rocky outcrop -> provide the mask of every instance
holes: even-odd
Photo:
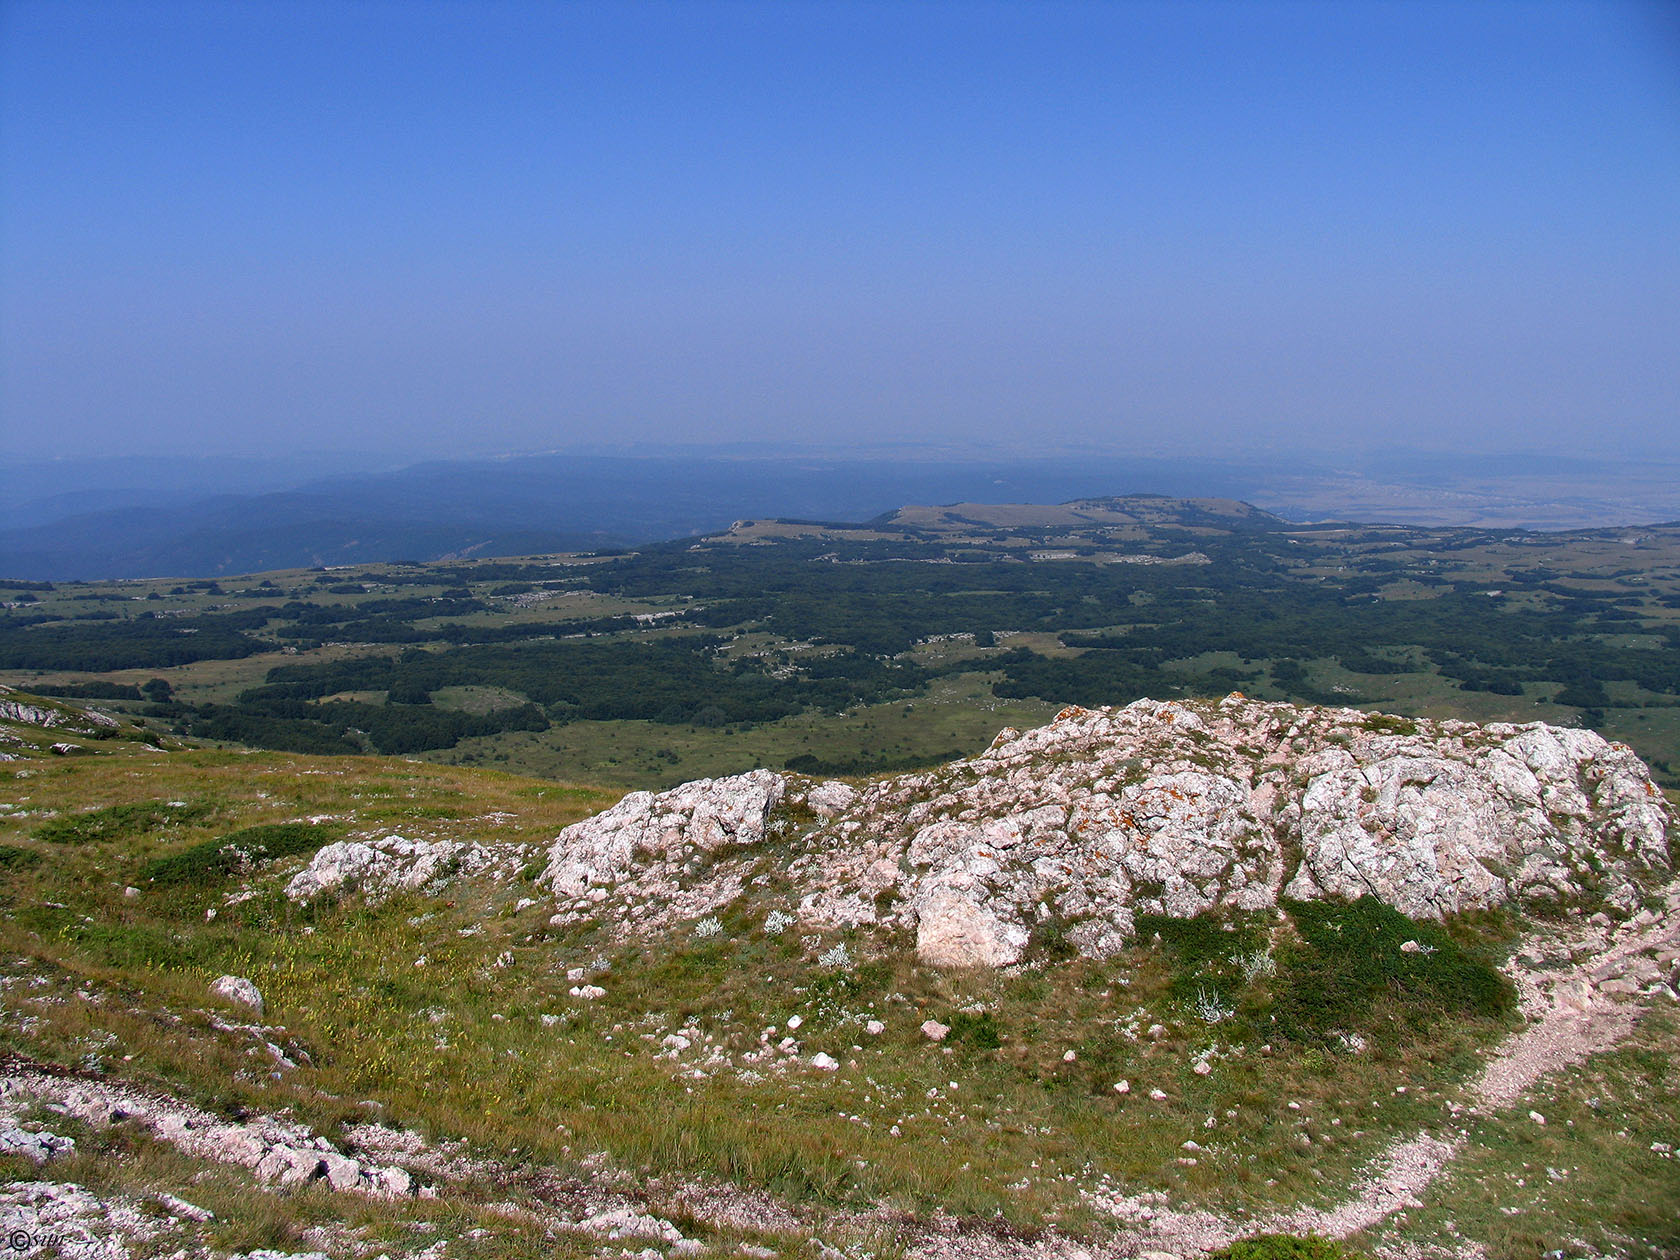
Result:
[[[1004,966],[1020,960],[1035,930],[1052,928],[1086,956],[1104,957],[1125,944],[1140,913],[1187,917],[1218,906],[1257,910],[1291,898],[1376,896],[1410,916],[1431,917],[1509,903],[1574,903],[1625,918],[1671,869],[1671,810],[1635,753],[1588,731],[1547,726],[1417,721],[1360,712],[1257,702],[1235,694],[1219,702],[1139,702],[1114,710],[1066,709],[1048,726],[1025,733],[1007,729],[981,755],[929,772],[890,777],[858,789],[765,771],[631,796],[606,813],[566,829],[553,846],[548,873],[564,918],[621,906],[619,922],[643,929],[711,912],[741,896],[767,843],[776,845],[774,865],[795,884],[800,918],[817,927],[868,926],[914,930],[921,958],[938,966]]]
[[[76,1145],[74,1139],[43,1131],[32,1131],[14,1126],[0,1127],[0,1155],[20,1155],[38,1164],[45,1163],[54,1158],[73,1151]]]
[[[286,896],[295,901],[306,901],[329,891],[352,890],[369,899],[379,900],[405,890],[417,889],[452,874],[471,875],[491,866],[499,857],[492,848],[446,840],[409,840],[397,834],[363,840],[348,840],[327,845],[317,851],[309,864],[286,884]]]
[[[322,1180],[335,1190],[383,1198],[401,1198],[415,1192],[415,1181],[402,1167],[382,1166],[345,1155],[324,1138],[291,1121],[261,1117],[241,1122],[227,1121],[179,1100],[158,1098],[120,1085],[18,1070],[0,1079],[0,1117],[40,1103],[96,1128],[127,1121],[143,1126],[153,1137],[195,1157],[247,1167],[259,1181],[285,1187]],[[70,1147],[68,1139],[50,1139]]]
[[[17,694],[8,688],[0,688],[0,721],[36,726],[44,729],[63,728],[87,733],[115,729],[120,725],[116,719],[106,714],[90,709],[65,707],[33,702],[28,699],[12,698]]]
[[[0,1184],[0,1226],[14,1255],[55,1255],[84,1260],[128,1260],[134,1254],[165,1254],[161,1245],[179,1223],[158,1195],[145,1202],[122,1194],[99,1195],[80,1185],[43,1179]]]
[[[659,920],[696,916],[728,902],[741,892],[739,881],[685,888],[684,871],[693,874],[734,850],[758,845],[766,839],[769,814],[784,799],[786,779],[770,770],[756,770],[742,775],[687,783],[664,793],[632,792],[609,810],[566,828],[554,845],[542,880],[553,888],[565,914],[582,915],[616,891],[620,898],[655,899]]]

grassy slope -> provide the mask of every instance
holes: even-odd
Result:
[[[1186,1011],[1181,959],[1148,942],[1115,963],[1046,965],[1017,975],[946,975],[917,966],[907,940],[849,938],[847,962],[820,961],[840,938],[765,934],[764,915],[787,904],[774,880],[726,912],[720,933],[621,947],[594,929],[551,930],[543,894],[527,883],[464,882],[369,909],[356,901],[298,909],[277,892],[298,857],[241,880],[154,889],[140,878],[142,863],[246,826],[327,816],[352,833],[391,830],[411,836],[543,845],[565,824],[612,801],[613,793],[477,770],[387,759],[149,749],[118,741],[102,756],[33,760],[0,767],[7,805],[0,843],[36,856],[6,864],[0,946],[10,992],[0,1042],[10,1052],[168,1088],[220,1110],[289,1108],[326,1132],[371,1117],[567,1169],[592,1151],[646,1175],[718,1175],[825,1210],[886,1204],[1004,1220],[1029,1231],[1054,1220],[1078,1230],[1093,1223],[1079,1191],[1114,1184],[1237,1208],[1330,1197],[1390,1137],[1433,1122],[1499,1019],[1450,1020],[1428,1037],[1351,1055],[1309,1046],[1272,1050]],[[49,813],[174,800],[205,808],[184,822],[74,846],[35,840]],[[207,982],[225,971],[251,976],[266,994],[270,1035],[303,1065],[275,1075],[246,1035],[217,1030]],[[395,1226],[397,1210],[327,1202],[318,1190],[280,1202],[261,1196],[262,1236],[291,1237],[315,1215],[357,1214],[373,1232]],[[800,1059],[822,1050],[842,1061],[841,1071],[741,1069],[740,1058],[799,1014]],[[97,1165],[101,1184],[180,1184],[180,1158],[148,1147]],[[922,1020],[969,1011],[989,1030],[938,1048],[917,1032]],[[567,968],[596,965],[607,996],[594,1004],[570,999]],[[1653,1124],[1680,1115],[1672,1079],[1655,1079]],[[674,1058],[660,1058],[662,1037],[681,1030],[695,1045]],[[237,1200],[246,1184],[226,1170],[211,1178]],[[1187,1139],[1206,1147],[1194,1166],[1178,1162]],[[1197,1055],[1217,1046],[1208,1076],[1191,1071]],[[1493,1255],[1532,1256],[1522,1235]],[[706,1064],[707,1048],[724,1050],[738,1066]],[[536,1245],[514,1229],[505,1255]],[[230,907],[226,897],[247,884],[257,895]],[[878,1038],[860,1027],[873,1016],[888,1026]]]

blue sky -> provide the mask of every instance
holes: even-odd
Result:
[[[690,442],[994,444],[1004,449],[1235,453],[1318,446],[1643,453],[1680,451],[1680,23],[1673,5],[1622,3],[705,3],[5,3],[0,8],[0,451],[13,456],[353,449],[411,455]]]

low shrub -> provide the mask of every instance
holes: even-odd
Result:
[[[0,845],[0,870],[20,870],[38,865],[42,859],[40,853],[34,850],[10,845]]]
[[[34,830],[34,839],[68,845],[113,841],[131,838],[168,827],[198,822],[213,812],[209,803],[174,803],[162,801],[144,801],[112,806],[84,813],[52,819]]]
[[[155,884],[170,885],[218,881],[239,873],[256,863],[300,854],[310,854],[339,837],[339,829],[326,825],[305,823],[284,823],[249,827],[215,839],[195,844],[181,851],[145,862],[139,873],[141,878]]]
[[[1277,1035],[1301,1043],[1330,1043],[1338,1033],[1355,1030],[1404,1041],[1446,1018],[1500,1018],[1514,1008],[1514,989],[1492,964],[1456,942],[1444,928],[1431,922],[1411,920],[1372,896],[1350,903],[1335,901],[1284,901],[1299,938],[1279,946],[1272,992]]]
[[[947,1042],[966,1045],[978,1049],[998,1049],[1002,1044],[1002,1035],[992,1012],[975,1013],[959,1010],[950,1015]]]
[[[1212,1004],[1228,1010],[1234,1007],[1251,976],[1244,960],[1266,951],[1266,925],[1261,917],[1251,914],[1207,912],[1188,919],[1154,915],[1138,916],[1135,922],[1138,941],[1147,942],[1158,936],[1172,964],[1169,996],[1187,1008],[1198,1009]]]

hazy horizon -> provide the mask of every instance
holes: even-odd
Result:
[[[899,442],[1162,454],[1385,447],[1636,455],[1680,450],[1680,25],[1660,3],[577,4],[12,3],[0,10],[0,447],[9,457],[362,450],[408,459],[612,445]]]

